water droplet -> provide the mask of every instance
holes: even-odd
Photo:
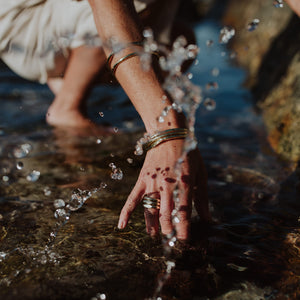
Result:
[[[179,222],[180,224],[180,219],[176,216],[174,218],[174,222],[178,224]]]
[[[107,186],[107,184],[103,182],[101,182],[100,187],[101,189],[105,189]]]
[[[164,121],[164,119],[161,115],[158,119],[159,124],[160,123],[163,123]]]
[[[123,173],[121,169],[114,166],[113,168],[112,166],[111,178],[114,180],[122,180],[123,178]]]
[[[228,182],[233,182],[233,176],[230,174],[226,174],[225,181]]]
[[[103,112],[99,112],[100,117],[104,117],[104,113]]]
[[[20,170],[23,169],[24,165],[23,162],[17,162],[16,167],[19,171]]]
[[[210,47],[214,44],[213,40],[207,40],[206,42],[206,46],[209,47]]]
[[[97,299],[102,300],[106,300],[107,299],[105,294],[101,293],[98,293],[96,296]]]
[[[249,24],[248,22],[247,29],[247,30],[251,32],[252,31],[254,31],[257,27],[259,25],[260,21],[259,19],[253,19]]]
[[[195,66],[199,64],[199,60],[197,58],[194,63]]]
[[[24,144],[23,144],[14,148],[13,153],[14,157],[19,158],[23,158],[27,156],[32,149],[32,146],[30,144],[26,143]]]
[[[192,80],[191,79],[193,78],[193,74],[192,73],[188,73],[187,75],[188,79]]]
[[[145,29],[143,32],[143,36],[146,38],[153,38],[153,31],[149,28]]]
[[[221,44],[225,44],[229,42],[229,41],[235,34],[235,29],[229,26],[224,26],[220,31],[219,41]]]
[[[236,58],[237,54],[237,53],[233,51],[232,53],[231,51],[229,58],[232,59]]]
[[[65,206],[65,203],[63,199],[57,199],[55,200],[54,201],[54,207],[58,209],[59,208],[61,208]]]
[[[214,100],[210,98],[206,98],[203,103],[203,104],[207,110],[211,111],[215,109],[216,108],[216,104],[215,100]]]
[[[97,139],[96,142],[98,144],[100,144],[102,142],[101,139]]]
[[[274,2],[273,0],[273,5],[277,8],[281,8],[285,5],[283,5],[283,0],[275,0]]]
[[[206,84],[206,89],[209,90],[217,90],[218,88],[219,87],[217,82],[210,82]]]
[[[26,178],[28,181],[35,182],[39,179],[40,175],[40,172],[36,170],[34,170],[29,174],[28,174]]]
[[[265,193],[261,192],[259,193],[258,194],[258,199],[263,199],[264,198],[264,194]]]
[[[9,181],[9,177],[6,175],[5,174],[2,178],[3,182],[8,182]]]
[[[216,67],[212,69],[211,72],[212,76],[216,77],[219,76],[220,72],[219,68]]]
[[[65,209],[61,208],[59,208],[55,210],[54,215],[54,216],[56,219],[65,220],[67,214],[66,213]]]
[[[49,187],[45,187],[43,191],[44,191],[44,195],[46,196],[50,196],[51,195],[51,191]]]

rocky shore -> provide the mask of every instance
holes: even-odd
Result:
[[[245,67],[250,72],[246,84],[252,91],[257,107],[261,110],[268,133],[268,139],[271,146],[283,159],[297,163],[300,158],[300,46],[300,18],[294,14],[285,2],[282,7],[275,7],[271,1],[264,1],[256,0],[246,1],[230,0],[223,16],[223,23],[236,29],[236,35],[232,40],[230,46],[236,53],[237,63]],[[247,26],[256,18],[259,23],[255,30]]]

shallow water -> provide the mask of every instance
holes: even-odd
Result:
[[[152,295],[158,278],[163,274],[165,263],[160,243],[150,240],[145,233],[142,207],[135,212],[128,229],[119,232],[116,228],[119,212],[136,179],[143,160],[133,154],[135,142],[141,135],[143,129],[136,113],[120,88],[104,86],[95,88],[89,99],[89,116],[97,123],[105,122],[120,129],[118,133],[105,137],[67,134],[50,128],[44,123],[44,116],[53,96],[46,87],[21,80],[6,69],[0,69],[0,96],[1,100],[0,121],[0,291],[1,299],[104,299],[144,299]],[[176,267],[162,292],[162,299],[296,299],[300,282],[299,213],[299,181],[290,164],[280,161],[268,146],[261,117],[254,110],[250,93],[242,86],[246,73],[234,65],[234,55],[223,45],[218,44],[220,25],[212,21],[206,21],[197,25],[195,29],[201,51],[197,63],[189,70],[193,75],[193,81],[203,87],[204,98],[215,99],[216,107],[201,105],[197,113],[196,133],[199,140],[199,147],[206,163],[209,176],[209,192],[214,223],[210,226],[201,224],[197,217],[193,219],[191,245],[176,245],[174,252]],[[55,199],[62,199],[67,203],[76,188],[87,190],[98,189],[79,210],[71,213],[69,221],[57,231],[57,235],[53,243],[48,243],[50,233],[57,230],[53,204]],[[123,171],[123,180],[111,180],[111,162]],[[39,178],[29,177],[33,170],[41,172]],[[31,150],[26,155],[26,147],[20,148],[23,144],[31,144]]]

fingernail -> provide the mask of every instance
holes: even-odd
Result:
[[[124,229],[125,225],[123,221],[119,220],[118,227],[120,229]]]

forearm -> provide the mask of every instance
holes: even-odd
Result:
[[[145,125],[147,132],[152,133],[157,130],[163,130],[169,128],[184,126],[179,116],[172,110],[163,123],[156,122],[165,106],[171,103],[168,98],[165,103],[162,101],[164,92],[155,73],[152,68],[146,72],[141,69],[139,57],[134,57],[127,60],[119,66],[116,73],[116,77],[120,83],[140,115]],[[95,22],[100,36],[103,40],[113,37],[125,44],[130,42],[142,40],[141,29],[139,22],[138,16],[132,5],[132,1],[126,0],[89,0],[94,13]],[[132,51],[128,48],[127,52],[122,51],[122,57]],[[112,65],[120,58],[116,55],[115,59],[112,61]],[[107,56],[110,53],[111,49],[105,49]]]
[[[289,5],[294,12],[300,17],[300,0],[285,0]]]

